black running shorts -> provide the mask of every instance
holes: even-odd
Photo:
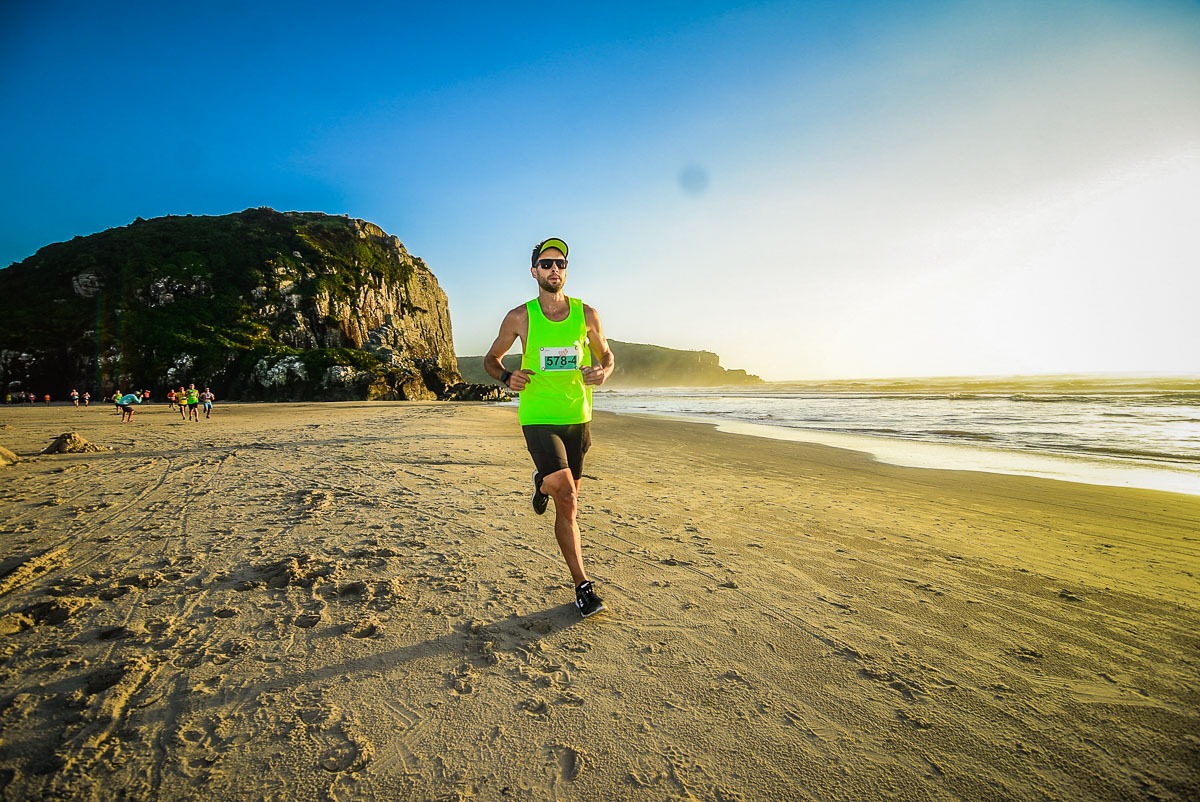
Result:
[[[590,447],[590,423],[569,425],[527,425],[522,427],[529,451],[541,477],[544,477],[568,467],[574,479],[579,480],[581,476],[584,456]]]

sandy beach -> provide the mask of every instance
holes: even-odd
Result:
[[[718,433],[703,425],[598,414],[580,500],[585,559],[610,612],[580,621],[550,524],[528,505],[530,464],[512,407],[443,403],[219,404],[212,420],[186,424],[163,404],[140,408],[125,426],[110,405],[0,408],[0,444],[23,459],[0,470],[0,795],[7,800],[1103,800],[1200,799],[1200,497],[1008,476],[895,467],[833,448]],[[104,450],[92,453],[37,455],[63,432],[75,432]]]

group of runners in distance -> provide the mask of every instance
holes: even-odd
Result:
[[[177,390],[173,388],[167,391],[168,410],[178,407],[182,419],[198,421],[201,407],[203,407],[206,419],[210,418],[215,396],[209,387],[205,387],[203,392],[197,390],[194,383],[185,388],[181,385]],[[122,414],[122,423],[132,421],[135,405],[150,401],[150,391],[146,391],[123,394],[118,390],[112,397],[112,401]],[[71,396],[75,398],[75,390]]]
[[[172,389],[167,392],[168,409],[178,406],[182,419],[199,421],[199,411],[202,406],[206,419],[211,418],[211,413],[215,396],[209,387],[205,387],[202,392],[197,390],[194,383],[187,388],[180,386],[178,390]]]
[[[187,387],[171,388],[167,393],[168,409],[179,408],[181,419],[199,421],[201,408],[206,419],[210,419],[216,395],[206,386],[203,391],[198,391],[194,383]],[[106,396],[105,400],[111,402],[121,415],[123,423],[132,421],[135,406],[150,402],[151,391],[147,389],[128,392],[117,390],[110,396]],[[93,395],[88,391],[80,392],[73,388],[68,395],[74,408],[89,407]],[[4,400],[7,404],[35,403],[36,397],[31,393],[7,393]],[[52,402],[48,393],[44,398],[44,403],[48,405]]]
[[[21,404],[28,404],[33,405],[39,400],[35,393],[19,391],[14,394],[10,392],[5,394],[4,401],[6,405]],[[44,394],[41,399],[48,406],[51,402],[51,398],[50,394]]]
[[[169,410],[178,407],[183,420],[199,420],[201,406],[204,411],[206,419],[210,418],[215,396],[209,387],[205,387],[203,391],[198,391],[194,383],[185,388],[181,386],[177,389],[171,388],[166,395]],[[123,423],[132,421],[135,405],[150,401],[150,391],[146,391],[123,394],[118,390],[111,399],[115,406],[120,410]],[[72,390],[72,398],[77,394]]]

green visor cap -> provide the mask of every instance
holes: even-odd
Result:
[[[538,247],[538,258],[546,249],[555,248],[562,252],[564,257],[568,256],[568,246],[562,239],[556,238],[549,238],[541,243]]]

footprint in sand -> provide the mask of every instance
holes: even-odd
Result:
[[[903,710],[895,710],[898,719],[915,729],[924,730],[932,728],[933,724],[927,719],[914,712]]]
[[[371,742],[361,735],[353,720],[337,707],[316,699],[312,706],[299,711],[299,718],[305,724],[307,733],[318,748],[317,764],[325,771],[337,773],[361,769],[372,759],[374,750]]]
[[[475,692],[478,676],[478,672],[471,666],[464,663],[447,676],[447,684],[454,693],[461,696],[469,695]]]
[[[382,631],[378,623],[370,618],[362,621],[343,625],[343,630],[345,634],[357,639],[366,639],[378,637],[382,635]]]
[[[217,654],[212,655],[211,660],[214,665],[223,665],[236,659],[253,651],[254,647],[253,642],[245,639],[235,638],[226,641],[222,643]]]
[[[100,668],[87,676],[85,682],[86,691],[88,695],[95,695],[116,685],[126,676],[129,667],[122,665],[108,665]]]
[[[309,612],[296,615],[292,622],[299,628],[312,628],[321,622],[323,616],[319,613]]]
[[[529,715],[536,717],[545,717],[550,714],[551,708],[548,702],[543,698],[539,696],[535,696],[522,702],[518,705],[518,709],[520,709]]]
[[[0,616],[0,635],[10,635],[37,626],[46,625],[57,626],[63,624],[76,612],[88,604],[83,600],[65,597],[46,602],[38,602],[22,610]]]
[[[928,694],[925,688],[919,683],[913,680],[899,675],[891,671],[877,669],[869,666],[858,669],[858,676],[879,682],[897,692],[907,701],[914,702],[926,698]]]
[[[1036,649],[1024,646],[1020,646],[1007,650],[1010,655],[1023,662],[1035,662],[1044,659],[1045,655]]]
[[[327,747],[320,757],[318,762],[321,768],[330,772],[343,772],[364,766],[370,758],[369,750],[365,748],[366,742],[356,738],[347,732],[344,723],[339,723],[331,729],[324,732],[322,736]]]
[[[577,780],[584,770],[585,762],[583,755],[573,747],[559,744],[552,744],[544,747],[543,754],[550,766],[552,779],[573,782]]]

